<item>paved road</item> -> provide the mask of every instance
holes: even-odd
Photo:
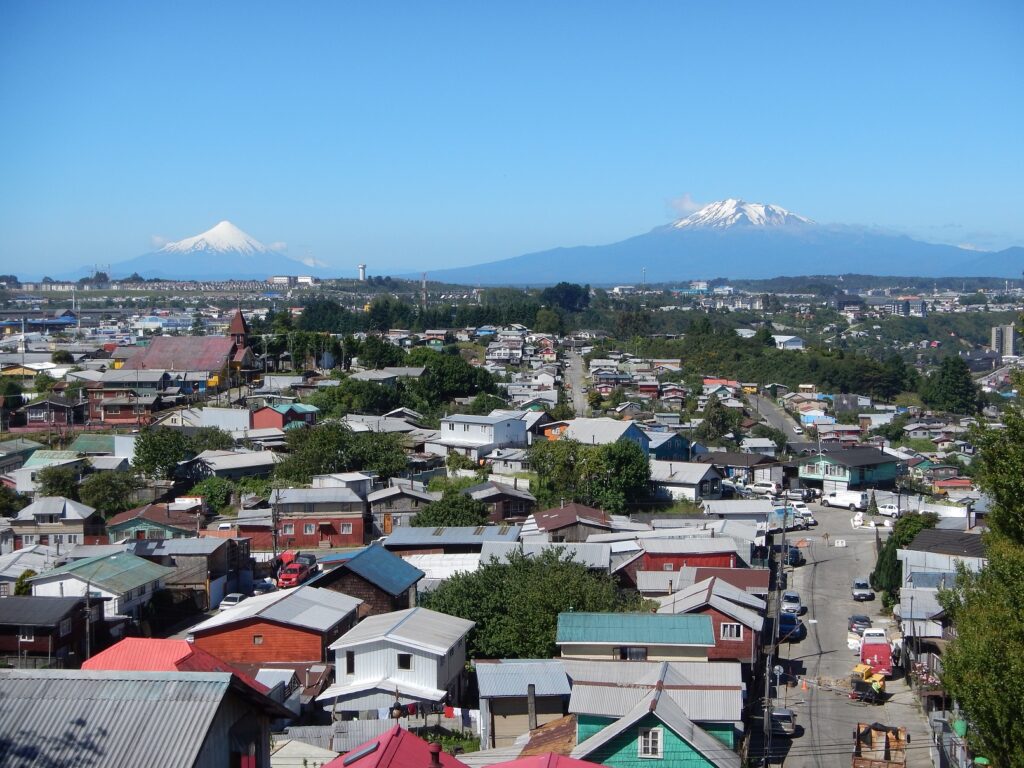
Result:
[[[566,384],[571,387],[571,400],[577,416],[588,416],[589,410],[586,394],[583,390],[585,383],[584,373],[585,369],[582,356],[574,352],[568,355],[567,364],[565,373],[567,380]]]
[[[802,537],[796,532],[790,540],[801,544],[808,564],[790,571],[790,586],[798,591],[807,610],[802,619],[809,632],[803,642],[780,645],[779,661],[789,676],[790,684],[775,688],[775,704],[790,707],[797,713],[798,733],[795,738],[773,737],[771,763],[789,768],[845,768],[850,765],[853,732],[858,721],[906,726],[912,735],[907,768],[924,768],[931,765],[929,732],[923,713],[902,679],[887,681],[887,690],[893,697],[884,705],[867,705],[852,700],[842,694],[816,687],[812,681],[805,692],[797,681],[799,677],[834,679],[847,678],[857,661],[857,653],[848,647],[847,617],[857,612],[871,616],[875,626],[893,628],[891,619],[881,615],[881,602],[854,603],[849,592],[854,577],[868,575],[875,563],[875,532],[868,529],[852,530],[849,511],[811,506],[820,524]],[[752,741],[752,763],[758,763],[763,752],[763,738],[756,733]],[[833,546],[837,539],[846,541],[846,547]],[[752,694],[759,699],[764,691],[760,691]]]
[[[806,440],[806,436],[797,434],[793,428],[797,425],[790,416],[770,398],[755,394],[747,396],[757,412],[773,427],[782,431],[786,436],[788,440],[796,442]]]

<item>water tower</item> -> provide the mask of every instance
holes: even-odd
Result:
[[[366,264],[358,264],[358,278],[360,282],[366,282]]]

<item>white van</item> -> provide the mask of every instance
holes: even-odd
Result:
[[[833,491],[823,496],[821,504],[826,507],[843,507],[847,508],[851,511],[866,511],[869,505],[869,497],[866,492],[846,490],[848,491]]]

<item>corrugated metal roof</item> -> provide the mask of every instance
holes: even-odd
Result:
[[[225,610],[189,629],[190,634],[202,633],[241,621],[256,617],[285,624],[303,627],[319,631],[324,631],[334,626],[355,610],[364,601],[335,591],[305,585],[298,587],[255,596],[244,600],[235,607]]]
[[[440,581],[446,580],[459,573],[475,572],[479,567],[482,556],[478,553],[437,553],[435,554],[419,554],[405,555],[402,559],[422,571],[427,581],[435,580]]]
[[[649,553],[656,554],[679,554],[739,552],[749,550],[749,544],[745,544],[741,547],[734,539],[727,537],[721,537],[699,536],[700,537],[643,539],[641,543],[642,547]]]
[[[157,539],[135,540],[126,542],[125,546],[136,555],[144,556],[203,555],[209,555],[227,544],[227,540],[213,537],[195,538]]]
[[[479,544],[484,542],[507,541],[513,542],[518,540],[521,528],[517,525],[485,525],[487,526],[446,527],[435,528],[425,527],[407,527],[394,529],[384,542],[384,547],[391,548],[401,546],[433,546]]]
[[[724,517],[737,516],[757,516],[766,518],[772,513],[773,507],[771,501],[764,499],[742,499],[744,500],[704,501],[705,513],[710,516],[720,516]]]
[[[443,653],[456,644],[475,626],[474,622],[419,607],[368,617],[332,644],[331,649],[347,648],[381,640],[389,641],[439,654]]]
[[[85,603],[85,597],[10,596],[0,601],[0,625],[15,626],[54,627],[77,606]]]
[[[174,572],[173,568],[161,566],[126,552],[116,554],[93,557],[73,561],[35,577],[30,581],[43,582],[70,576],[88,582],[114,593],[119,594],[168,577]]]
[[[527,696],[529,684],[534,684],[536,696],[568,696],[571,690],[565,670],[560,660],[524,660],[503,660],[489,661],[477,660],[475,664],[480,696],[488,698]]]
[[[325,487],[323,488],[289,488],[274,492],[270,498],[277,504],[302,504],[325,503],[362,503],[362,498],[349,488],[343,487]]]
[[[711,617],[702,615],[678,615],[611,613],[560,613],[558,619],[556,643],[635,644],[677,645],[709,647],[715,645]]]
[[[81,434],[77,437],[70,446],[70,450],[87,454],[112,454],[114,451],[114,435]]]
[[[180,768],[194,763],[231,682],[230,673],[176,673],[1,670],[0,675],[0,733],[4,733],[5,754],[0,756],[0,766],[46,765],[55,768],[75,768],[89,763],[110,768]]]
[[[34,520],[36,516],[56,516],[63,520],[85,520],[96,514],[96,509],[84,504],[66,498],[62,496],[54,497],[41,497],[19,511],[15,519],[20,520]]]

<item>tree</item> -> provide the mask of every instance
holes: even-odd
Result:
[[[150,427],[142,430],[135,442],[134,455],[132,462],[133,467],[142,474],[152,477],[167,479],[171,478],[179,462],[186,460],[192,456],[192,443],[181,431],[168,428],[156,428]]]
[[[210,511],[219,512],[230,504],[232,494],[234,490],[234,485],[230,480],[219,477],[209,477],[194,485],[190,491],[189,495],[202,497]]]
[[[485,504],[457,490],[447,488],[443,493],[442,498],[429,504],[411,519],[410,524],[417,527],[453,527],[480,526],[487,523],[489,511]]]
[[[380,369],[385,367],[400,366],[404,364],[406,355],[402,349],[378,336],[368,336],[364,342],[359,354],[359,362],[362,367],[369,369]]]
[[[503,409],[508,407],[507,402],[496,396],[488,393],[481,392],[474,398],[469,407],[469,413],[476,415],[487,415],[492,411],[498,409]]]
[[[600,392],[595,389],[591,389],[587,395],[587,400],[589,407],[593,410],[599,409],[603,402],[603,398]]]
[[[547,549],[534,558],[515,551],[502,560],[493,557],[471,573],[459,573],[428,595],[424,605],[430,609],[474,621],[476,625],[469,638],[468,653],[471,657],[496,658],[552,658],[558,650],[555,644],[558,615],[564,612],[614,612],[628,607],[618,596],[614,581],[610,576],[593,572],[554,549]]]
[[[779,450],[783,450],[787,444],[788,440],[784,432],[768,425],[762,424],[756,424],[751,431],[751,435],[755,437],[766,438],[771,439]]]
[[[589,287],[567,282],[561,282],[556,285],[544,289],[539,296],[540,300],[550,307],[560,309],[566,312],[581,312],[587,308],[590,302],[590,294]]]
[[[408,467],[408,462],[403,435],[397,433],[363,432],[354,435],[352,450],[352,463],[348,469],[373,471],[382,482],[405,472]]]
[[[14,591],[15,596],[31,596],[32,592],[32,588],[29,580],[38,574],[33,569],[25,569],[17,578],[15,582]]]
[[[547,308],[540,308],[537,313],[533,323],[533,330],[538,333],[557,334],[561,333],[562,323],[562,319],[555,310]]]
[[[979,485],[993,500],[987,522],[991,530],[1019,545],[1024,546],[1024,413],[1017,406],[1005,410],[1002,419],[1005,429],[980,429],[973,431],[970,438],[977,449],[977,457],[972,464],[975,478]]]
[[[193,454],[198,454],[208,450],[231,450],[234,446],[234,438],[225,430],[215,427],[200,427],[188,435],[189,450]]]
[[[735,429],[738,419],[713,395],[708,400],[702,414],[702,422],[697,428],[695,434],[699,440],[711,442],[719,441]]]
[[[202,336],[206,335],[206,330],[202,315],[197,311],[193,316],[191,325],[189,331],[189,335],[194,336]]]
[[[867,511],[867,514],[874,516],[876,516],[879,514],[879,510],[875,491],[871,490],[870,499]]]
[[[925,514],[906,514],[897,520],[890,535],[882,547],[870,578],[873,589],[884,592],[883,599],[889,606],[897,601],[902,580],[901,565],[897,558],[897,550],[909,544],[920,531],[929,528],[934,528],[938,519],[936,515],[929,513]]]
[[[628,440],[606,445],[583,445],[577,441],[562,439],[555,441],[539,441],[530,448],[530,464],[539,476],[535,494],[541,505],[556,506],[562,501],[574,501],[616,513],[626,512],[627,506],[645,494],[649,477],[649,463],[641,448]]]
[[[133,472],[104,471],[91,474],[82,482],[79,492],[81,501],[107,516],[129,509],[133,506],[133,494],[142,484]]]
[[[0,484],[0,516],[5,517],[12,517],[31,502],[30,498],[21,494],[6,486]]]
[[[281,481],[304,485],[310,483],[312,475],[325,474],[347,471],[353,467],[355,452],[353,434],[344,423],[329,422],[309,429],[289,430],[286,439],[288,450],[287,458],[276,466],[274,476]]]
[[[633,503],[646,494],[650,475],[650,464],[647,456],[638,444],[629,440],[621,440],[614,443],[601,446],[599,452],[601,460],[604,465],[605,481],[593,498],[603,510],[613,513],[625,513],[629,504]]]
[[[66,350],[57,350],[52,355],[51,359],[54,364],[74,364],[74,359],[71,353]]]
[[[42,394],[48,394],[57,382],[54,378],[45,372],[39,372],[34,379],[34,388],[37,393]]]
[[[56,496],[65,497],[75,501],[79,501],[79,473],[73,468],[57,465],[44,468],[37,473],[36,477],[39,487],[38,496]]]
[[[950,356],[943,360],[938,370],[934,372],[923,382],[920,395],[923,401],[929,408],[958,414],[973,414],[979,410],[980,397],[978,389],[974,382],[968,365],[962,358]]]

